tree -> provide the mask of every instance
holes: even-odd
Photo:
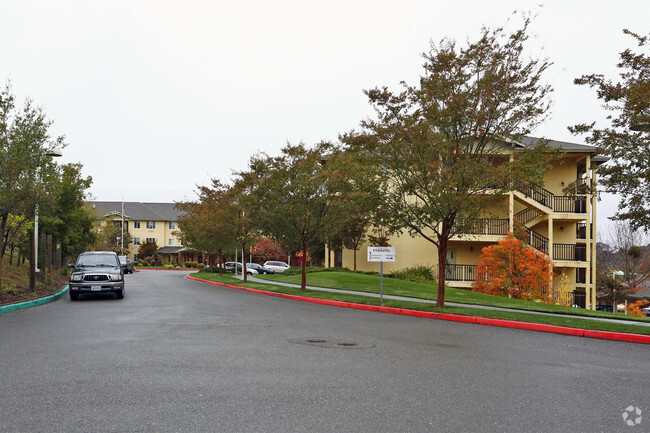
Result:
[[[474,291],[501,296],[507,296],[519,299],[535,299],[548,300],[548,293],[544,289],[550,290],[551,285],[552,265],[548,256],[543,254],[516,238],[510,233],[506,239],[499,241],[497,245],[493,245],[483,248],[481,257],[478,267],[478,277],[473,286]]]
[[[491,30],[483,27],[480,39],[460,49],[453,40],[445,40],[432,45],[429,53],[425,55],[424,73],[417,87],[402,83],[403,92],[395,93],[385,88],[375,88],[365,92],[376,112],[377,119],[362,122],[363,132],[348,134],[344,141],[366,159],[369,167],[376,167],[370,172],[382,180],[381,194],[388,227],[391,231],[405,230],[412,236],[422,237],[437,247],[439,276],[437,306],[444,307],[445,264],[449,239],[478,217],[518,181],[523,179],[539,184],[554,155],[542,139],[533,147],[517,146],[520,137],[527,134],[545,119],[549,104],[550,86],[541,83],[542,75],[549,65],[545,60],[523,58],[523,52],[528,36],[529,19],[525,18],[522,27],[510,35],[502,28]]]
[[[253,245],[253,254],[258,260],[262,262],[274,260],[280,260],[286,258],[287,255],[280,244],[276,241],[272,239],[266,237],[262,237]]]
[[[223,249],[235,247],[234,224],[236,211],[230,202],[228,194],[229,187],[218,180],[213,179],[211,187],[201,186],[198,190],[198,202],[185,202],[177,203],[176,208],[182,212],[177,221],[185,244],[195,249],[219,256],[219,264],[223,265]],[[219,270],[221,275],[224,266],[220,266]]]
[[[601,74],[584,75],[575,80],[575,84],[588,86],[597,90],[597,98],[603,102],[603,108],[612,113],[606,118],[610,123],[608,127],[597,127],[596,122],[578,125],[568,128],[575,134],[587,134],[585,141],[599,147],[599,151],[610,158],[608,162],[598,167],[600,182],[605,191],[619,194],[621,198],[614,219],[631,221],[633,229],[643,228],[647,233],[650,229],[650,56],[647,51],[650,47],[650,39],[646,36],[640,36],[626,29],[624,33],[631,36],[645,53],[635,53],[630,48],[620,53],[620,62],[616,65],[620,70],[620,80],[615,82]]]
[[[56,179],[53,183],[52,198],[47,206],[40,206],[42,231],[51,235],[61,243],[63,257],[75,256],[84,251],[96,241],[96,235],[93,229],[94,216],[90,210],[85,207],[86,192],[92,183],[92,177],[82,178],[81,173],[82,165],[78,163],[74,164],[70,163],[56,167]]]
[[[650,252],[647,248],[643,248],[644,238],[641,232],[633,228],[633,224],[629,221],[618,221],[614,224],[610,237],[610,244],[614,250],[613,268],[609,269],[612,271],[622,271],[624,275],[620,277],[626,288],[629,293],[635,293],[644,288],[644,283],[650,279]]]
[[[345,213],[339,221],[339,226],[334,228],[334,233],[329,233],[326,241],[332,249],[344,247],[353,251],[353,270],[357,271],[357,253],[364,242],[371,240],[376,247],[378,238],[373,237],[382,225],[382,215],[381,198],[377,191],[381,185],[380,177],[371,171],[364,170],[363,159],[353,152],[340,153],[341,162],[350,168],[347,172],[347,184],[345,188],[347,192]],[[341,136],[350,144],[354,141],[354,134]]]
[[[251,158],[249,172],[239,173],[251,186],[253,223],[262,230],[264,234],[277,240],[289,251],[301,250],[302,257],[307,257],[309,242],[331,232],[338,226],[345,212],[346,191],[345,186],[350,167],[344,164],[339,150],[327,143],[320,143],[310,149],[302,143],[298,145],[288,145],[282,149],[282,156],[272,158],[264,153]],[[301,292],[306,290],[306,260],[302,260]]]
[[[47,200],[55,165],[48,155],[53,149],[65,147],[64,136],[52,138],[49,131],[52,122],[47,119],[43,109],[34,106],[31,100],[27,99],[22,110],[16,111],[15,98],[11,92],[11,88],[8,83],[0,92],[0,180],[0,248],[0,252],[5,252],[4,241],[10,214],[33,217],[36,205]],[[0,285],[2,280],[2,260],[0,260]]]
[[[265,201],[267,198],[252,193],[257,181],[252,176],[240,176],[226,194],[226,200],[229,204],[232,217],[231,224],[235,242],[241,250],[242,256],[242,269],[243,281],[246,282],[248,277],[246,266],[245,254],[248,246],[250,246],[261,236],[260,226],[255,224],[254,217],[254,210],[259,200]]]
[[[138,249],[137,255],[141,258],[149,257],[153,256],[157,253],[158,249],[157,243],[154,241],[146,241],[141,243]]]
[[[112,251],[120,255],[122,254],[122,230],[119,222],[114,222],[109,220],[103,225],[100,221],[96,233],[95,242],[93,246],[94,250],[101,251]],[[132,236],[125,229],[124,234],[123,245],[129,245],[133,241]],[[150,255],[152,255],[157,249],[155,242],[153,242],[154,250]],[[146,243],[140,244],[140,248]],[[140,250],[137,253],[140,254]]]

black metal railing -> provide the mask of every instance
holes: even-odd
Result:
[[[527,239],[525,241],[532,246],[538,250],[544,253],[548,253],[549,249],[548,248],[549,239],[546,237],[537,233],[526,227],[524,227],[526,231],[527,235]]]
[[[563,196],[556,196],[551,192],[537,185],[529,184],[519,181],[513,184],[514,189],[529,197],[535,201],[543,205],[551,208],[554,212],[573,213],[587,213],[587,199],[586,195]]]
[[[526,224],[535,218],[543,214],[537,210],[533,208],[526,208],[514,215],[514,219],[519,222],[523,224]]]
[[[451,264],[445,264],[445,279],[448,281],[455,281],[472,282],[476,281],[477,277],[478,269],[477,265]]]
[[[553,260],[578,261],[586,261],[586,245],[574,244],[553,244]]]
[[[586,196],[555,196],[554,199],[553,211],[557,212],[570,213],[587,213],[587,205]]]
[[[522,182],[517,180],[514,184],[514,189],[533,199],[535,201],[543,205],[548,207],[553,208],[553,204],[554,196],[551,192],[539,186]]]
[[[463,220],[459,221],[459,226],[460,224],[462,234],[481,235],[506,235],[508,231],[509,221],[508,219],[475,219],[473,220]]]

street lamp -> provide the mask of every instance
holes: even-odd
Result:
[[[623,276],[625,272],[621,271],[613,271],[613,289],[612,287],[613,293],[613,299],[612,312],[615,313],[617,312],[616,300],[615,296],[616,292],[616,276]]]
[[[37,274],[40,270],[38,264],[38,243],[39,235],[38,237],[39,227],[39,217],[38,213],[39,207],[37,202],[35,206],[34,231],[34,270]],[[52,157],[61,157],[62,153],[60,149],[51,149],[46,151],[45,156]],[[38,180],[40,183],[40,176]]]

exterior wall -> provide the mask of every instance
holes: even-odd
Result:
[[[562,182],[568,185],[572,182],[576,181],[577,173],[576,161],[585,157],[583,154],[574,155],[572,154],[559,161],[554,162],[551,169],[544,175],[544,188],[556,195],[562,195],[562,191],[563,187]]]
[[[125,231],[131,235],[132,241],[128,246],[124,245],[125,252],[132,260],[140,246],[133,243],[136,237],[140,239],[140,243],[144,243],[147,238],[155,238],[158,247],[171,246],[181,246],[181,242],[179,237],[172,234],[172,232],[179,231],[177,224],[175,222],[175,228],[169,229],[169,221],[155,220],[155,228],[151,229],[147,229],[147,221],[143,220],[134,220],[126,219]],[[121,218],[115,218],[106,221],[113,223],[119,223]],[[140,221],[140,228],[135,228],[134,222]],[[170,245],[169,240],[173,239],[173,245]]]
[[[402,233],[400,237],[395,237],[390,240],[390,246],[395,247],[396,257],[396,262],[387,262],[383,264],[383,268],[386,273],[417,265],[433,266],[437,266],[437,249],[435,245],[421,238],[412,238],[406,233]],[[365,242],[357,252],[357,270],[366,271],[379,271],[380,264],[376,262],[367,262],[367,247],[374,246]],[[352,250],[343,249],[343,266],[353,270],[354,257]]]
[[[559,209],[567,213],[541,211],[549,206],[534,205],[527,199],[512,193],[501,202],[485,210],[484,218],[511,218],[515,214],[532,206],[541,214],[525,225],[536,234],[547,238],[548,245],[554,245],[553,250],[547,251],[557,269],[558,273],[566,276],[567,295],[574,290],[583,290],[587,292],[586,301],[587,308],[595,309],[595,277],[596,259],[595,255],[596,199],[593,195],[586,195],[586,207],[573,211],[573,203],[570,201],[570,209],[565,208],[566,198],[561,201],[554,199],[556,204],[560,203]],[[563,187],[579,180],[595,182],[595,164],[591,164],[591,154],[581,153],[568,153],[562,160],[554,163],[544,178],[544,188],[557,197],[563,197]],[[396,248],[396,263],[384,263],[384,272],[390,272],[422,264],[437,269],[437,247],[420,237],[412,239],[406,232],[389,240],[390,245]],[[497,242],[506,236],[494,235],[488,236],[465,235],[451,239],[447,249],[455,250],[455,258],[447,262],[459,265],[474,265],[479,261],[482,249]],[[368,263],[366,257],[368,244],[364,244],[357,253],[357,269],[365,271],[379,271],[379,263]],[[342,267],[353,268],[353,251],[343,250]],[[558,260],[553,257],[555,247],[566,255],[571,255],[571,260]],[[586,224],[585,238],[578,238],[577,233],[578,224]],[[454,281],[449,284],[459,287],[471,287],[470,281]],[[580,282],[575,281],[579,271],[584,276]],[[510,202],[514,204],[510,215]],[[585,255],[580,259],[580,253]]]

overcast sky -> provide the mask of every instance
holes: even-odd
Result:
[[[304,0],[246,1],[176,1],[0,0],[1,82],[10,81],[19,100],[29,97],[45,108],[56,134],[66,134],[68,145],[60,162],[82,162],[85,174],[94,177],[91,192],[95,200],[157,201],[166,202],[194,199],[196,185],[208,184],[211,178],[229,179],[233,170],[244,170],[251,155],[263,151],[275,156],[287,142],[312,144],[321,140],[335,141],[340,133],[358,127],[359,121],[373,114],[362,90],[383,85],[394,87],[402,80],[414,84],[421,72],[422,52],[428,51],[430,42],[449,37],[461,42],[477,37],[482,25],[493,27],[507,24],[515,10],[536,11],[539,15],[533,25],[532,55],[548,57],[555,64],[546,77],[555,89],[552,119],[533,135],[581,143],[583,139],[571,136],[566,126],[605,117],[592,90],[573,85],[573,79],[585,73],[602,73],[616,78],[618,54],[633,44],[633,39],[622,34],[624,28],[647,35],[650,1],[551,0],[538,7],[540,1],[356,0],[313,2]],[[600,220],[614,211],[617,199],[608,196],[599,206]]]

